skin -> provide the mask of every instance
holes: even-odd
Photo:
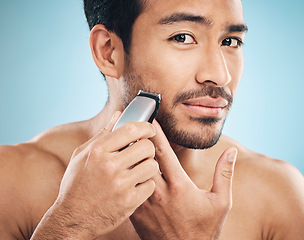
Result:
[[[177,120],[177,127],[192,134],[203,129],[202,141],[216,134],[221,128],[228,111],[224,110],[221,115],[222,119],[215,124],[203,126],[197,121],[191,120],[191,116],[197,117],[196,113],[183,109],[182,103],[172,108],[173,99],[181,92],[198,90],[205,86],[224,89],[226,93],[235,96],[243,68],[242,48],[223,44],[225,38],[244,38],[244,32],[226,32],[227,25],[244,24],[240,1],[212,0],[169,1],[152,1],[134,23],[130,56],[126,58],[121,40],[102,25],[95,26],[91,33],[90,40],[93,57],[98,68],[106,75],[110,94],[108,103],[97,116],[87,121],[67,124],[53,128],[22,144],[0,147],[0,192],[0,239],[197,239],[300,239],[304,234],[303,226],[304,218],[304,182],[302,174],[288,163],[270,158],[251,151],[226,136],[221,136],[216,145],[206,150],[191,150],[169,141],[157,121],[153,123],[129,123],[112,132],[112,128],[124,107],[124,102],[130,101],[141,87],[163,94],[159,120],[160,124],[165,113],[171,113]],[[210,18],[212,25],[184,21],[164,26],[157,23],[161,18],[181,11]],[[174,34],[188,34],[186,43],[169,40]],[[133,145],[121,151],[122,147],[139,139]],[[130,77],[134,77],[134,83],[130,83]]]

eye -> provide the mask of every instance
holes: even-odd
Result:
[[[229,46],[234,48],[238,48],[242,46],[243,44],[243,43],[240,39],[234,38],[227,38],[223,40],[222,43],[223,46]]]
[[[179,43],[188,44],[195,44],[196,42],[192,36],[188,34],[178,34],[174,36],[169,39],[170,41],[174,41]]]

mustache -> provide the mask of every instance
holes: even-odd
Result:
[[[196,90],[184,92],[177,95],[174,99],[173,103],[173,107],[174,107],[179,103],[190,99],[203,97],[220,98],[226,99],[228,102],[228,107],[229,109],[233,102],[233,98],[232,95],[226,92],[223,87],[215,87],[207,85],[204,85],[200,90]]]

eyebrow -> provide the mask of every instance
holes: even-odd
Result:
[[[158,22],[158,24],[164,25],[168,25],[179,22],[186,22],[184,21],[199,23],[201,24],[210,26],[212,24],[212,20],[208,18],[203,16],[195,15],[187,13],[173,13],[175,14],[161,18]]]
[[[211,26],[213,22],[210,18],[204,16],[189,14],[191,13],[173,13],[175,14],[161,18],[158,22],[158,24],[163,25],[168,25],[173,24],[179,22],[190,22],[199,23],[204,25]],[[226,27],[225,31],[230,33],[231,32],[241,32],[239,33],[245,32],[245,34],[248,30],[248,26],[245,24],[233,24],[235,25],[230,25]]]
[[[244,33],[248,32],[248,26],[245,24],[238,24],[236,25],[230,25],[226,27],[225,31],[230,33],[233,32],[238,32],[243,33],[244,31]]]

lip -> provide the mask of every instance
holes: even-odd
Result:
[[[182,104],[185,108],[193,114],[196,115],[204,117],[218,117],[223,113],[224,109],[228,105],[228,101],[222,98],[218,98],[216,99],[208,97],[201,97],[203,98],[198,98],[186,100]]]

